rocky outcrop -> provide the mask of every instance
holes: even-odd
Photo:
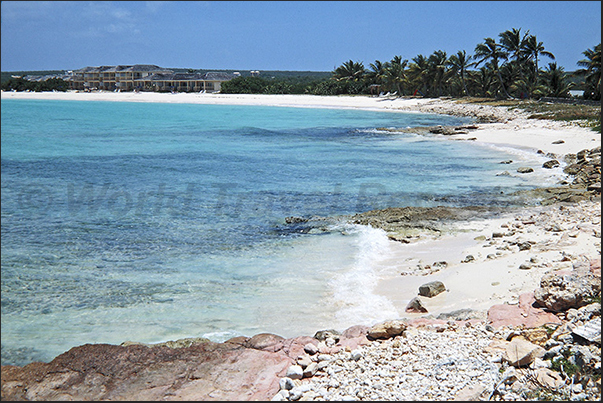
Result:
[[[493,327],[510,326],[516,326],[535,327],[542,326],[548,323],[561,323],[561,321],[556,315],[541,308],[534,306],[535,300],[534,293],[526,293],[519,296],[519,302],[517,305],[501,304],[494,305],[487,311],[487,320]]]
[[[174,400],[268,400],[279,390],[278,377],[284,375],[292,360],[284,351],[272,352],[242,347],[235,343],[220,343],[204,342],[181,348],[171,348],[166,346],[152,347],[137,345],[122,346],[103,344],[88,344],[73,348],[48,363],[33,363],[22,367],[2,366],[2,400],[163,400],[167,398]]]
[[[596,276],[590,269],[590,265],[581,261],[573,263],[573,269],[571,273],[561,273],[553,272],[545,274],[541,279],[539,288],[535,290],[534,295],[537,304],[550,310],[557,312],[566,310],[572,308],[579,308],[592,302],[595,297],[601,293],[601,280],[600,275]]]

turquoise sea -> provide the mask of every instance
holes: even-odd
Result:
[[[271,332],[286,337],[314,334],[318,330],[370,323],[395,316],[400,308],[370,293],[375,274],[370,263],[388,241],[383,231],[342,223],[336,216],[391,206],[504,205],[503,193],[539,185],[523,177],[495,175],[505,170],[512,172],[524,155],[471,142],[442,140],[417,135],[376,130],[383,127],[408,127],[467,123],[471,120],[437,115],[339,109],[77,101],[1,100],[1,265],[2,275],[1,314],[2,364],[22,365],[32,361],[47,361],[74,346],[88,343],[155,342],[202,336],[219,342],[234,336]],[[286,217],[335,217],[334,219],[287,224]],[[501,160],[518,160],[502,167]]]

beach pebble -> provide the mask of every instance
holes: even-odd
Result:
[[[313,355],[317,354],[319,350],[317,346],[316,345],[312,343],[309,343],[304,346],[304,351],[309,354],[312,355]]]
[[[301,366],[297,365],[292,365],[287,369],[286,376],[287,377],[293,380],[298,379],[302,379],[303,375],[303,369]]]

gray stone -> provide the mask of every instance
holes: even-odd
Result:
[[[447,290],[445,286],[441,281],[433,281],[428,283],[424,284],[419,287],[419,295],[431,298]]]
[[[290,390],[294,388],[295,386],[292,379],[288,377],[284,377],[279,380],[279,386],[281,390]]]
[[[307,343],[304,347],[304,351],[307,353],[311,355],[316,355],[314,354],[318,353],[318,348],[315,344],[311,343]]]
[[[560,164],[558,160],[552,159],[553,160],[546,161],[542,166],[543,168],[550,169],[555,168],[560,166]]]
[[[286,376],[287,377],[293,380],[298,379],[302,379],[303,375],[303,369],[301,366],[297,365],[292,365],[287,369]]]
[[[463,263],[468,263],[475,260],[474,256],[472,255],[468,255],[460,262]]]
[[[424,307],[419,297],[414,297],[408,304],[405,309],[405,312],[414,313],[425,313],[429,311]]]
[[[518,173],[529,173],[534,172],[534,169],[530,167],[518,167],[517,170]]]
[[[314,376],[318,369],[318,365],[316,362],[312,362],[304,369],[303,373],[303,377],[306,378]]]

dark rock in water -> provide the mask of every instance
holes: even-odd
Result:
[[[422,285],[419,288],[419,295],[431,298],[447,290],[445,286],[441,281],[433,281]]]
[[[530,173],[534,171],[534,169],[530,167],[519,167],[518,169],[517,167],[517,172],[520,173]]]
[[[543,168],[551,169],[560,166],[560,164],[557,160],[553,159],[553,160],[546,161],[543,165],[542,164]]]
[[[501,161],[500,164],[510,164],[514,161],[510,160],[504,160],[506,161]]]
[[[309,221],[309,219],[307,218],[294,216],[290,216],[285,218],[285,222],[288,224],[297,223],[304,223]]]
[[[419,297],[414,297],[408,304],[405,309],[405,312],[412,313],[425,313],[429,311],[424,307],[424,306]]]

